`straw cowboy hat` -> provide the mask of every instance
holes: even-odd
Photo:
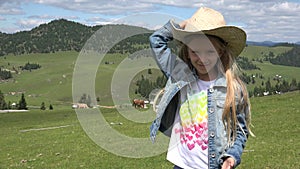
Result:
[[[175,26],[173,21],[171,21],[172,27],[173,37],[178,40],[183,41],[185,36],[196,34],[200,34],[211,35],[216,36],[222,39],[227,45],[227,46],[231,51],[233,56],[236,57],[241,53],[244,48],[246,44],[246,34],[243,30],[239,28],[234,26],[230,26],[226,25],[224,18],[221,13],[210,8],[202,7],[196,11],[192,17],[188,19],[186,25],[184,29],[179,28]]]

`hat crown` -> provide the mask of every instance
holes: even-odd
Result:
[[[246,45],[246,35],[245,31],[235,26],[231,26],[227,25],[222,14],[210,8],[203,7],[198,10],[195,13],[190,19],[186,20],[186,24],[184,29],[178,27],[171,21],[173,37],[178,40],[184,42],[185,37],[196,34],[202,34],[219,37],[221,39],[225,42],[227,47],[230,51],[234,57],[237,57],[242,51]]]
[[[184,30],[189,31],[194,31],[209,30],[217,28],[224,26],[226,26],[226,23],[224,18],[222,14],[217,11],[214,10],[209,8],[202,7],[194,13],[194,14],[191,18],[187,20],[187,23],[184,29]]]

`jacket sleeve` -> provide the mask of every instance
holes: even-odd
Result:
[[[238,123],[237,126],[237,135],[235,141],[233,142],[233,146],[232,144],[221,157],[220,160],[221,160],[220,164],[223,164],[223,159],[224,161],[227,157],[231,157],[235,160],[235,164],[234,167],[238,166],[241,162],[241,157],[246,144],[247,139],[249,134],[249,131],[247,127],[246,126],[246,116],[248,112],[249,114],[249,106],[247,105],[241,109],[237,109],[237,118]]]
[[[151,50],[152,48],[153,55],[158,65],[161,70],[167,77],[168,79],[171,75],[171,73],[176,63],[176,56],[171,53],[171,49],[168,46],[168,42],[172,41],[173,40],[173,36],[171,28],[171,23],[170,21],[167,23],[161,28],[156,31],[149,37]],[[179,26],[180,25],[175,24],[175,26]]]

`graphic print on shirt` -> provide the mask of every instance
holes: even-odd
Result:
[[[207,112],[207,94],[204,90],[200,92],[191,96],[188,96],[188,99],[182,104],[179,112],[181,120],[181,127],[183,128],[176,128],[175,131],[176,134],[180,134],[180,142],[181,144],[185,144],[188,148],[190,150],[194,149],[196,145],[197,146],[200,146],[203,151],[207,149],[208,147],[208,141]]]

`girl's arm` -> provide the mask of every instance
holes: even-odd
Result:
[[[232,146],[231,146],[226,150],[225,154],[223,154],[221,158],[223,162],[220,163],[226,162],[225,161],[229,158],[230,158],[234,159],[234,167],[235,167],[241,163],[241,158],[249,133],[248,129],[246,126],[246,114],[249,113],[249,107],[247,106],[241,106],[244,108],[240,109],[237,109],[237,119],[238,123],[237,130],[237,135],[235,140]],[[224,164],[226,165],[228,161],[225,163]]]
[[[176,56],[171,53],[171,49],[168,46],[168,42],[172,41],[173,39],[173,35],[171,29],[172,26],[170,21],[167,23],[161,28],[156,31],[151,35],[149,39],[150,41],[150,45],[155,59],[159,67],[167,77],[168,78],[170,77],[173,69],[176,63]],[[176,26],[180,27],[180,26],[176,24]]]

